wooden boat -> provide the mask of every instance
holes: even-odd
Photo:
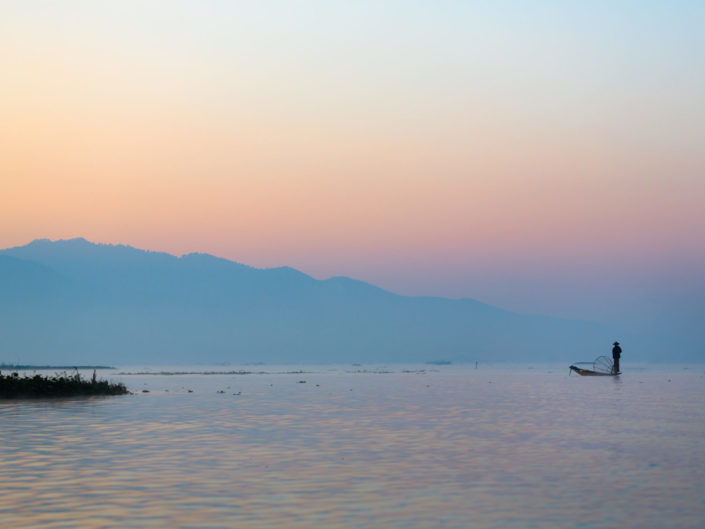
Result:
[[[606,356],[599,356],[592,362],[577,362],[569,367],[569,372],[575,372],[582,376],[617,376],[622,373],[614,371],[613,360]]]

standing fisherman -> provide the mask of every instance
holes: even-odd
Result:
[[[620,348],[619,342],[615,341],[613,345],[612,353],[613,359],[613,369],[614,373],[620,373],[620,359],[622,351],[621,346]]]

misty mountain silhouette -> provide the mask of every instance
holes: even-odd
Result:
[[[258,269],[207,254],[192,253],[181,257],[119,245],[95,244],[81,238],[55,241],[41,239],[24,246],[0,250],[0,361],[141,364],[248,362],[404,362],[442,360],[465,361],[526,361],[590,359],[616,336],[614,329],[594,323],[512,313],[474,300],[400,296],[363,282],[344,277],[317,280],[290,267]]]

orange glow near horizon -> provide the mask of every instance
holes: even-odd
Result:
[[[400,18],[386,7],[321,7],[321,12],[303,14],[283,5],[276,16],[264,9],[215,5],[210,8],[157,3],[143,8],[88,4],[50,7],[40,15],[29,7],[8,8],[0,36],[0,66],[12,76],[2,89],[2,126],[0,130],[0,248],[24,244],[33,239],[83,237],[96,242],[120,243],[178,254],[200,250],[256,266],[292,265],[320,277],[341,274],[393,280],[392,268],[417,266],[418,274],[489,273],[496,267],[540,266],[548,262],[583,268],[612,259],[626,267],[667,253],[687,262],[703,260],[705,184],[703,80],[705,73],[694,47],[675,38],[684,33],[702,41],[685,8],[660,58],[654,58],[652,43],[632,27],[631,13],[618,13],[607,37],[588,25],[604,16],[598,6],[585,25],[562,29],[541,9],[515,17],[491,10],[477,14],[461,3],[451,3],[431,15],[415,5]],[[657,12],[638,15],[648,31],[663,33]],[[621,39],[620,54],[603,45],[602,39]],[[389,282],[414,293],[412,272],[408,284]],[[371,23],[370,8],[380,22]],[[439,293],[453,292],[449,283]]]

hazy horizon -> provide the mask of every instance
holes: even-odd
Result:
[[[9,74],[0,103],[6,125],[0,131],[0,248],[19,246],[37,238],[64,239],[76,237],[179,255],[198,251],[263,268],[289,266],[319,279],[346,275],[402,295],[474,299],[515,312],[610,323],[630,329],[666,356],[687,346],[705,357],[705,151],[705,64],[700,55],[705,46],[705,3],[684,1],[666,3],[608,2],[368,2],[148,3],[48,2],[0,2],[0,67]]]
[[[705,0],[185,0],[0,0],[0,433],[0,527],[165,527],[454,529],[516,527],[615,529],[703,529],[705,504]],[[620,365],[609,364],[614,341],[622,343]],[[54,366],[13,374],[10,364]]]
[[[567,362],[579,357],[592,358],[624,330],[604,324],[515,313],[468,298],[458,299],[400,296],[357,279],[340,276],[319,281],[291,267],[259,269],[206,254],[192,253],[181,257],[120,245],[96,244],[82,238],[52,242],[47,239],[0,251],[0,309],[1,321],[0,358],[24,358],[24,362],[135,363],[238,363],[264,361],[271,363],[312,363],[462,361],[552,359]],[[654,349],[642,350],[642,356],[654,355]],[[684,350],[679,356],[680,360],[693,356]]]

